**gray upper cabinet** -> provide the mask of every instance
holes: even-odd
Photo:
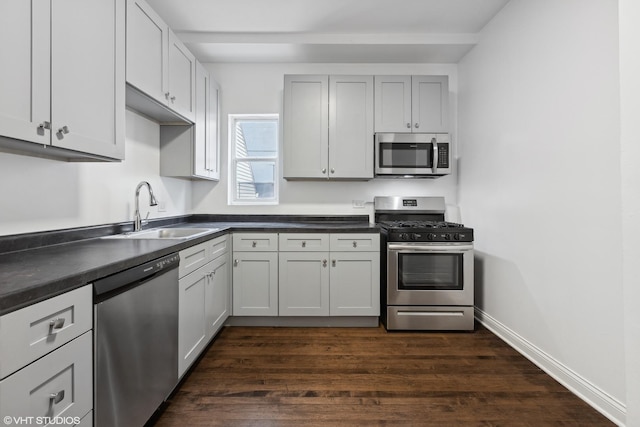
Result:
[[[195,124],[191,126],[179,126],[171,125],[161,126],[160,139],[160,173],[164,176],[212,180],[219,180],[219,104],[219,87],[202,64],[196,61],[195,96]]]
[[[329,76],[329,178],[373,178],[373,127],[373,112],[374,108],[373,93],[373,76]]]
[[[373,179],[373,76],[286,75],[284,83],[284,179]]]
[[[126,73],[127,91],[127,105],[161,122],[195,122],[195,58],[165,23],[144,0],[127,0],[127,16],[126,35],[127,57]]]
[[[423,132],[444,133],[449,132],[449,99],[448,76],[375,76],[375,132]]]
[[[0,37],[7,41],[0,51],[0,134],[0,144],[3,148],[68,159],[118,160],[124,158],[125,55],[124,44],[125,8],[121,0],[93,1],[79,0],[39,1],[7,0],[0,3]]]
[[[285,75],[284,84],[284,129],[283,166],[285,178],[327,178],[329,142],[328,137],[328,75]]]

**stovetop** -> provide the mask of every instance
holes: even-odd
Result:
[[[413,228],[411,229],[452,228],[464,228],[463,224],[445,221],[417,220],[383,220],[379,222],[379,225],[388,229]]]
[[[422,242],[473,242],[473,229],[466,227],[462,224],[444,221],[418,220],[382,220],[377,223],[386,233],[388,241],[395,242],[407,241]]]
[[[445,221],[446,204],[443,197],[417,197],[395,196],[385,196],[383,197],[375,197],[374,201],[375,215],[375,221],[381,227],[388,242],[401,242],[405,241],[442,243],[473,242],[473,229],[466,227],[462,224]]]

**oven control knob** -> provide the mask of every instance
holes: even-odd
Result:
[[[448,234],[444,234],[444,239],[448,241],[449,240],[451,240],[451,235],[447,233]]]
[[[436,238],[436,234],[432,233],[430,233],[427,235],[427,239],[430,240],[434,240]]]
[[[411,241],[412,240],[416,240],[418,235],[414,233],[413,232],[410,236]]]
[[[399,235],[400,239],[404,240],[408,240],[409,239],[409,235],[406,233],[402,233]]]
[[[455,235],[454,233],[454,239],[456,240],[460,240],[460,235],[456,233]]]

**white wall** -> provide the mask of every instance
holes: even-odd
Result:
[[[458,122],[460,159],[459,203],[466,222],[476,230],[477,265],[476,302],[482,320],[593,404],[619,420],[624,420],[625,377],[620,174],[618,41],[617,2],[609,0],[542,0],[538,1],[512,0],[482,31],[479,44],[459,64]]]
[[[135,186],[144,179],[150,182],[157,198],[166,203],[166,212],[159,212],[157,207],[150,208],[150,218],[178,215],[190,212],[191,198],[190,182],[159,176],[159,125],[131,111],[126,112],[126,142],[125,161],[118,163],[75,163],[4,153],[0,153],[0,236],[47,230],[69,228],[133,220]],[[148,196],[143,188],[140,198],[141,213],[145,215],[148,204]]]
[[[640,3],[636,0],[621,0],[619,4],[620,36],[621,112],[622,205],[623,247],[623,277],[624,285],[625,315],[626,373],[627,383],[627,426],[640,426],[640,311],[638,307],[640,300],[640,262],[640,247],[637,243],[640,237],[640,169],[637,163],[640,158],[640,121],[638,117],[640,110],[640,57],[637,52],[640,39]]]
[[[451,97],[452,127],[456,124],[455,110],[456,105],[457,78],[455,65],[377,64],[206,64],[209,70],[222,88],[221,103],[222,178],[219,184],[195,183],[193,192],[194,210],[199,213],[251,213],[304,214],[369,214],[373,212],[371,205],[367,205],[365,209],[352,208],[352,200],[372,201],[375,195],[431,195],[444,196],[448,204],[456,205],[456,174],[436,179],[406,180],[381,179],[354,182],[342,181],[290,181],[280,180],[280,204],[276,206],[228,206],[227,201],[227,122],[229,114],[254,113],[278,113],[282,116],[282,97],[284,74],[363,74],[367,75],[384,74],[428,74],[449,75]],[[455,133],[451,136],[455,144]]]

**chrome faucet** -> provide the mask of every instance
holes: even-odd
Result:
[[[135,192],[135,201],[134,224],[134,232],[140,231],[142,226],[143,222],[140,215],[139,206],[139,194],[142,187],[146,185],[148,189],[150,197],[149,204],[151,206],[155,206],[158,204],[153,192],[151,185],[146,181],[141,181],[137,186]],[[147,212],[147,219],[149,214]]]

